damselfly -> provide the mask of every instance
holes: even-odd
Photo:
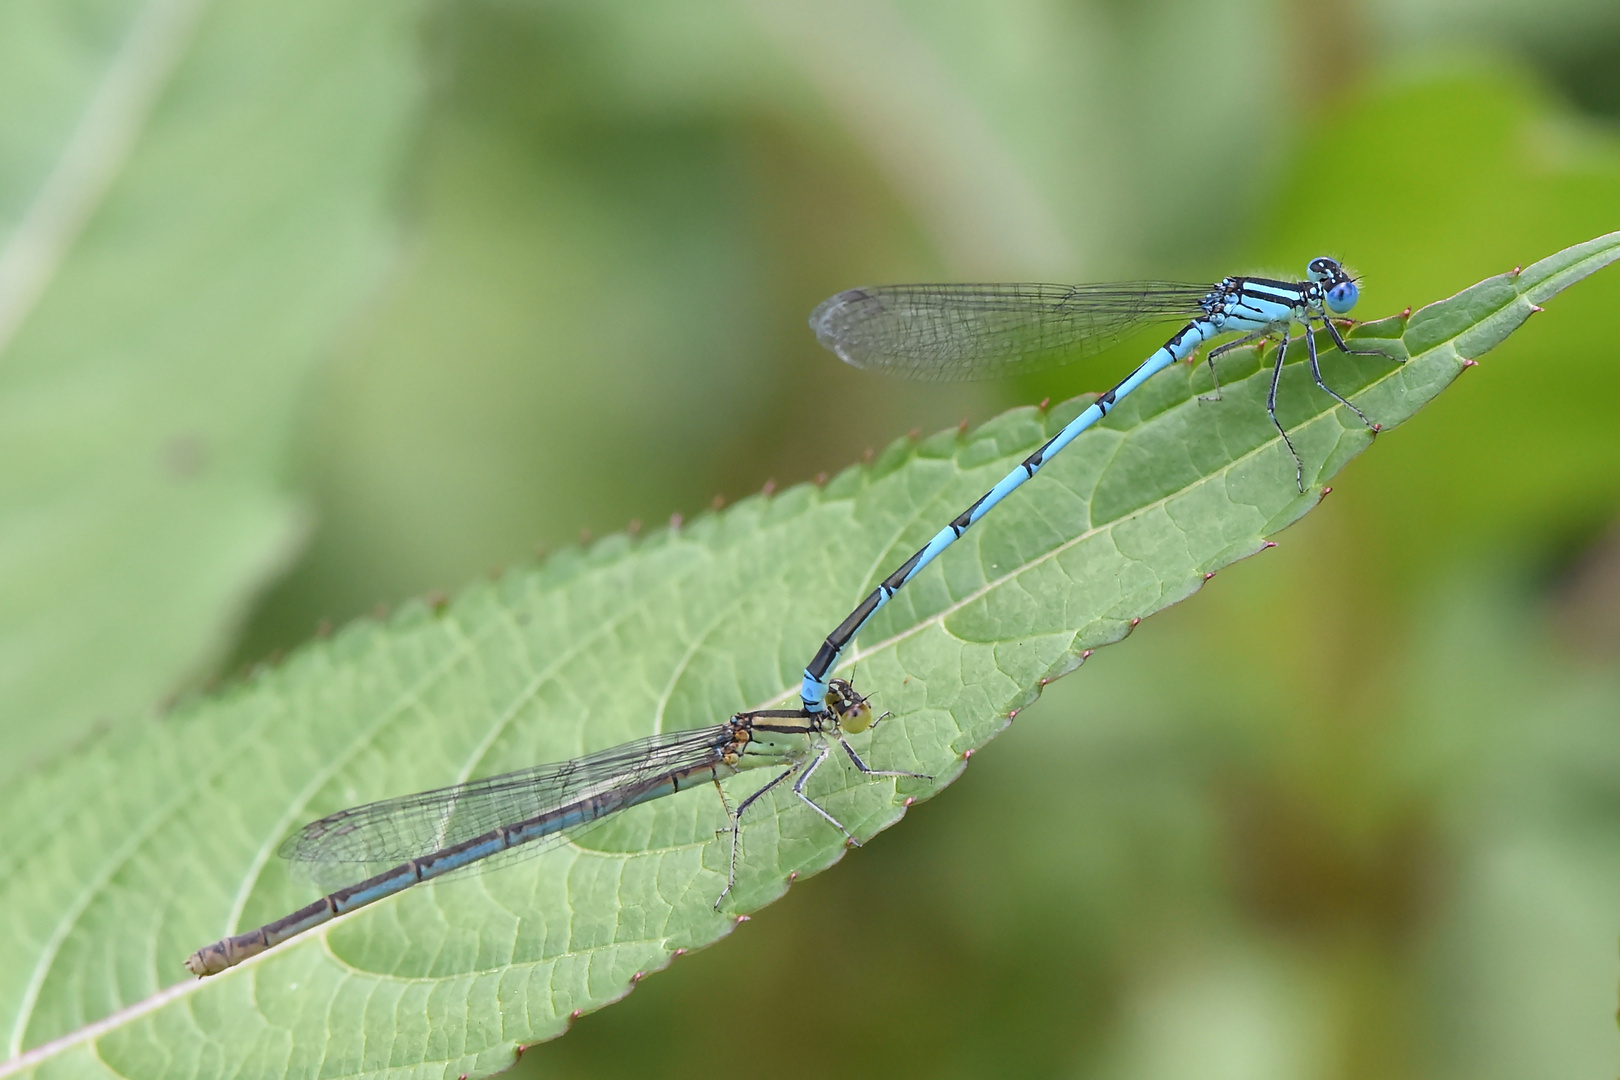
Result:
[[[797,708],[736,713],[728,722],[706,728],[656,735],[571,760],[342,810],[308,824],[281,845],[281,856],[313,867],[318,880],[344,874],[350,881],[383,865],[389,868],[338,890],[289,915],[244,934],[227,937],[195,952],[185,964],[198,977],[219,973],[302,932],[415,885],[518,848],[531,852],[565,839],[619,811],[674,793],[697,782],[713,782],[727,808],[730,854],[727,886],[715,903],[717,909],[736,883],[741,817],[760,798],[794,776],[793,794],[855,844],[848,829],[804,791],[807,783],[838,743],[865,778],[929,778],[925,774],[870,769],[845,737],[877,726],[868,702],[843,680],[832,680],[826,711],[814,715]],[[781,766],[784,770],[730,809],[718,781],[744,769]]]
[[[1317,385],[1374,431],[1379,429],[1360,409],[1323,382],[1318,360],[1313,324],[1320,322],[1342,353],[1385,356],[1384,352],[1350,349],[1331,318],[1348,313],[1359,298],[1356,280],[1334,259],[1319,257],[1309,261],[1307,280],[1291,282],[1251,277],[1229,277],[1212,286],[1159,282],[1082,285],[1007,284],[901,285],[852,289],[830,298],[816,309],[809,321],[820,342],[853,366],[922,380],[970,380],[1037,370],[1094,353],[1136,327],[1177,319],[1190,320],[1124,380],[1105,393],[884,579],[829,635],[804,672],[801,698],[807,713],[826,709],[829,674],[860,629],[913,577],[1080,434],[1151,377],[1223,333],[1242,332],[1244,336],[1211,349],[1206,355],[1213,380],[1215,358],[1228,350],[1280,332],[1266,410],[1296,462],[1296,483],[1303,494],[1303,463],[1274,406],[1293,323],[1304,324],[1310,372]]]

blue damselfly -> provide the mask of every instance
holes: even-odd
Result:
[[[1376,432],[1378,426],[1322,380],[1313,329],[1319,321],[1342,353],[1384,356],[1382,352],[1350,349],[1332,320],[1349,312],[1359,298],[1356,281],[1336,260],[1320,256],[1309,262],[1307,280],[1293,282],[1253,277],[1229,277],[1212,286],[1163,282],[1078,285],[1014,284],[936,284],[869,287],[841,292],[818,306],[809,321],[820,342],[853,366],[917,379],[966,381],[1037,370],[1093,354],[1137,327],[1178,319],[1190,320],[1126,378],[1105,393],[946,526],[877,586],[829,635],[804,671],[801,699],[807,713],[825,709],[830,675],[844,650],[869,620],[911,579],[1078,436],[1151,377],[1220,335],[1237,331],[1244,336],[1211,349],[1207,355],[1212,380],[1220,353],[1280,332],[1266,410],[1296,462],[1296,483],[1303,494],[1303,463],[1275,409],[1277,390],[1294,323],[1304,324],[1310,371],[1317,385]]]

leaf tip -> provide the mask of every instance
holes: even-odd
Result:
[[[672,532],[678,532],[681,528],[684,522],[682,515],[678,512],[672,514],[668,523],[669,530]]]
[[[1043,412],[1047,410],[1051,400],[1049,396],[1043,398],[1040,402],[1037,407],[1038,410]],[[963,421],[964,425],[967,421]]]
[[[776,489],[776,483],[774,478],[768,478],[765,482],[762,488],[762,494],[768,498],[773,495]]]
[[[636,536],[640,533],[642,526],[641,520],[633,517],[627,524],[625,532],[631,536]]]
[[[722,510],[725,505],[725,500],[723,494],[717,492],[712,498],[710,502],[711,508],[716,511]]]

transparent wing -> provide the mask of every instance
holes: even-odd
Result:
[[[1085,285],[1021,284],[928,284],[880,286],[848,290],[824,301],[809,320],[820,342],[852,366],[927,381],[969,381],[1040,370],[1096,353],[1133,329],[1153,323],[1194,318],[1204,313],[1200,303],[1212,292],[1212,286],[1166,282],[1133,282]]]
[[[305,825],[280,845],[280,856],[300,864],[316,882],[347,884],[388,867],[428,854],[605,791],[613,791],[669,771],[689,768],[713,760],[731,734],[728,724],[656,735],[561,763],[543,765],[471,782],[370,803],[340,811]],[[578,827],[557,836],[576,835]]]

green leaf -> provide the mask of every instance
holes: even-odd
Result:
[[[0,5],[0,461],[0,778],[83,736],[91,726],[149,715],[215,659],[254,591],[292,556],[307,530],[307,514],[284,486],[284,451],[299,393],[339,323],[374,282],[391,245],[390,201],[405,129],[416,99],[414,6],[311,3],[259,7],[174,0],[71,5],[27,0]]]
[[[624,996],[641,975],[726,934],[737,919],[843,855],[840,835],[780,789],[745,818],[743,869],[727,913],[712,910],[727,868],[719,799],[697,790],[632,809],[573,843],[497,873],[425,885],[336,921],[213,979],[181,982],[183,957],[209,940],[279,916],[312,898],[273,857],[278,840],[301,821],[359,802],[574,755],[650,733],[712,723],[734,711],[789,699],[817,639],[895,564],[1091,399],[1051,410],[1016,409],[973,431],[902,443],[827,484],[758,497],[638,540],[620,535],[467,589],[440,608],[418,603],[386,623],[360,622],[218,697],[192,702],[150,729],[120,728],[8,792],[0,823],[14,839],[3,856],[0,1008],[21,1072],[49,1060],[53,1073],[488,1073],[510,1064],[521,1045],[559,1035],[573,1015]],[[862,638],[852,664],[856,682],[897,715],[859,743],[875,767],[927,771],[938,779],[864,782],[843,763],[820,770],[810,791],[862,838],[899,820],[909,799],[931,796],[1047,682],[1203,582],[1315,506],[1325,488],[1296,491],[1293,463],[1263,412],[1271,359],[1247,350],[1222,359],[1223,401],[1200,402],[1210,385],[1202,364],[1160,374],[906,588]],[[1620,256],[1619,232],[1482,283],[1414,315],[1359,326],[1353,340],[1408,361],[1327,353],[1328,380],[1387,428],[1405,421],[1554,293]],[[1313,387],[1303,364],[1288,365],[1278,405],[1317,485],[1372,442],[1375,434]],[[765,777],[730,780],[733,797]]]

